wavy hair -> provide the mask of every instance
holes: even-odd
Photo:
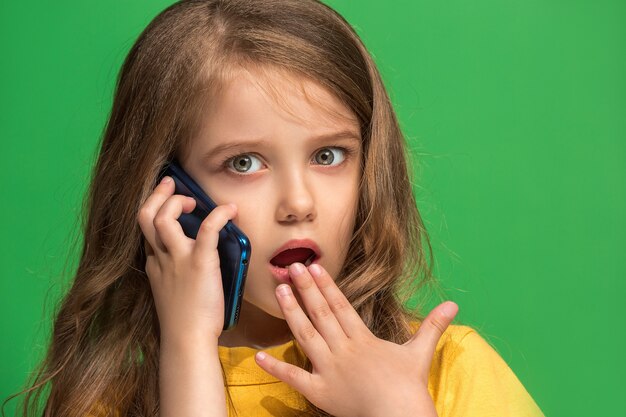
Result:
[[[157,15],[142,32],[127,55],[117,79],[111,112],[100,140],[99,151],[84,201],[81,221],[83,240],[78,265],[70,286],[57,309],[47,354],[27,384],[27,388],[4,401],[25,393],[21,415],[85,417],[98,403],[125,416],[158,416],[158,374],[160,329],[149,282],[144,269],[146,262],[142,234],[136,219],[138,210],[156,186],[157,175],[165,162],[183,151],[199,129],[201,116],[214,95],[235,67],[279,68],[318,82],[350,108],[361,125],[363,157],[356,224],[345,262],[336,282],[370,330],[376,337],[402,344],[412,336],[410,322],[423,320],[420,301],[415,309],[405,306],[413,294],[423,294],[430,284],[437,284],[432,273],[432,247],[413,195],[411,158],[383,82],[371,55],[349,23],[331,8],[316,0],[194,0],[176,2]],[[307,401],[311,416],[330,415]],[[299,365],[311,372],[311,362],[304,356]],[[36,415],[41,395],[43,411]]]

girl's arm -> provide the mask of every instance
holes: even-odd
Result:
[[[139,210],[138,220],[145,238],[146,264],[145,269],[150,281],[161,332],[161,345],[159,371],[159,382],[161,417],[172,417],[227,416],[224,382],[218,352],[218,340],[224,324],[224,299],[217,247],[219,232],[229,220],[236,216],[236,205],[221,205],[214,209],[203,221],[195,241],[186,236],[177,220],[183,212],[188,214],[195,208],[195,199],[175,194],[174,183],[170,177],[165,177]]]
[[[160,417],[210,416],[215,417],[227,417],[227,412],[225,406],[225,392],[222,373],[218,353],[218,345],[217,340],[210,341],[205,338],[171,338],[163,337],[161,343],[159,381],[161,410]]]

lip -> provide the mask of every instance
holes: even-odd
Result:
[[[272,265],[270,261],[281,252],[288,249],[301,248],[309,248],[315,252],[316,256],[312,261],[311,264],[318,263],[320,258],[322,257],[322,253],[317,244],[313,241],[309,239],[292,239],[287,242],[277,249],[271,256],[268,261],[268,267],[270,272],[278,282],[291,284],[293,283],[289,275],[288,268],[284,268]]]

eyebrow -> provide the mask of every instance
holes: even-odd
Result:
[[[203,159],[213,159],[223,154],[240,148],[263,147],[269,147],[271,143],[269,141],[261,139],[254,140],[250,140],[226,142],[212,148],[204,154]],[[310,137],[309,136],[308,141],[315,142],[327,142],[333,140],[343,140],[360,141],[361,139],[359,135],[352,130],[344,130]]]

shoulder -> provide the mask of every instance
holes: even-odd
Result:
[[[466,325],[450,325],[440,339],[432,359],[431,371],[429,377],[429,390],[439,412],[440,416],[492,416],[500,415],[534,417],[544,416],[535,402],[509,366],[496,351],[479,333],[476,329]],[[420,324],[412,321],[411,326],[416,331]]]
[[[450,324],[441,337],[436,348],[435,355],[445,361],[462,361],[468,365],[472,362],[481,361],[483,364],[485,360],[498,362],[499,365],[509,367],[491,345],[481,336],[477,330],[472,327],[465,325],[454,325]],[[411,322],[411,327],[415,332],[420,327],[420,322]]]
[[[451,324],[447,328],[440,339],[436,348],[436,354],[443,355],[450,357],[460,354],[459,348],[470,349],[475,352],[492,349],[490,345],[482,338],[474,328],[466,325],[455,325]],[[421,322],[411,322],[410,326],[415,333],[420,327]]]

